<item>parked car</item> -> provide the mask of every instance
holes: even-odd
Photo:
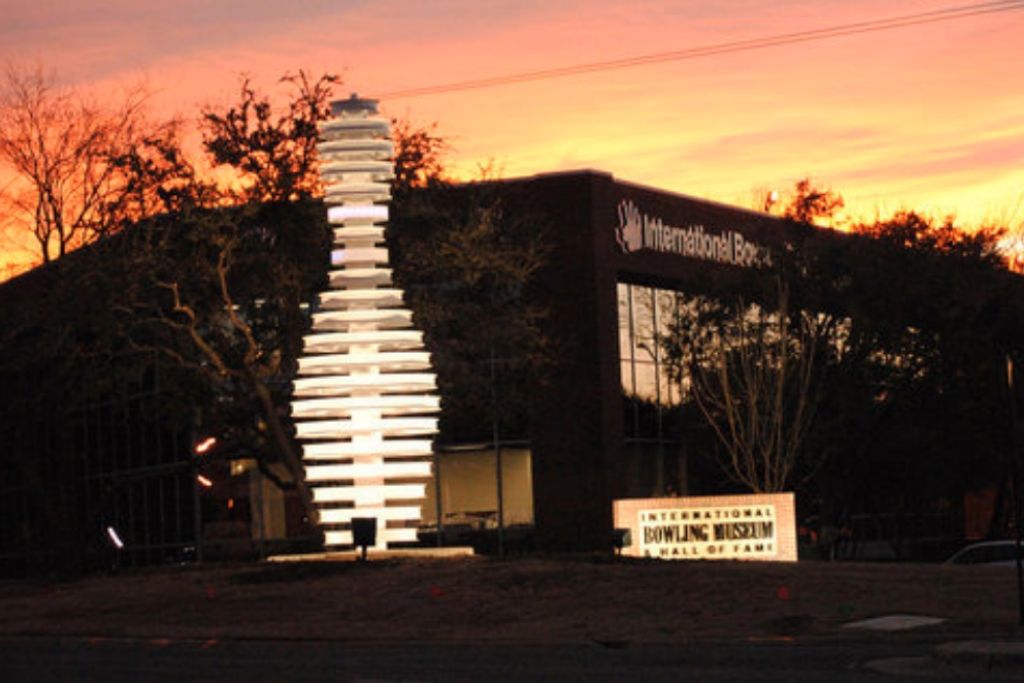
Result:
[[[949,564],[972,565],[995,565],[1016,566],[1017,542],[1014,540],[998,540],[971,544],[958,551],[945,562]],[[1021,555],[1024,560],[1024,550]]]

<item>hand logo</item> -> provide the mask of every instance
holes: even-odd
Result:
[[[632,201],[622,200],[618,206],[619,225],[616,229],[616,239],[623,252],[628,253],[638,250],[643,247],[643,217],[638,207]]]

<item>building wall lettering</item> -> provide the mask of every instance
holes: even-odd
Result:
[[[662,219],[646,214],[631,200],[621,200],[617,206],[618,222],[616,229],[616,240],[624,253],[631,253],[642,249],[646,249],[742,267],[759,267],[772,265],[770,252],[766,247],[748,239],[735,230],[726,230],[717,234],[708,232],[703,224],[691,224],[683,228],[665,224]]]

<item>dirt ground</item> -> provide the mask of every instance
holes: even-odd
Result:
[[[1016,573],[1013,569],[897,564],[815,563],[664,562],[597,557],[495,559],[476,557],[453,559],[382,559],[365,562],[321,562],[214,565],[129,571],[68,582],[0,582],[0,635],[47,635],[211,639],[239,638],[330,639],[365,642],[405,640],[425,641],[654,643],[804,637],[843,637],[851,632],[841,624],[874,616],[906,614],[947,618],[948,623],[928,628],[941,637],[1023,637],[1017,625]]]

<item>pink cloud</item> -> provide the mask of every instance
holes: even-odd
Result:
[[[726,200],[745,195],[750,187],[810,174],[860,192],[876,182],[902,188],[907,174],[940,180],[946,197],[951,176],[967,188],[1011,172],[1018,161],[1016,137],[1003,149],[994,137],[1013,132],[999,121],[1024,108],[1024,94],[1017,88],[1023,11],[935,25],[500,88],[384,102],[386,112],[439,123],[456,147],[455,165],[469,174],[480,160],[495,158],[515,176],[578,164],[599,167],[631,179]],[[5,9],[0,32],[0,59],[41,57],[70,81],[94,85],[98,92],[144,77],[156,91],[159,110],[194,116],[197,103],[231,101],[239,72],[247,71],[268,88],[287,70],[342,71],[348,89],[366,94],[719,43],[937,8],[933,0],[847,2],[839,0],[764,2],[733,0],[711,3],[596,0],[499,2],[386,0],[289,4],[273,0],[162,3],[39,0]]]

